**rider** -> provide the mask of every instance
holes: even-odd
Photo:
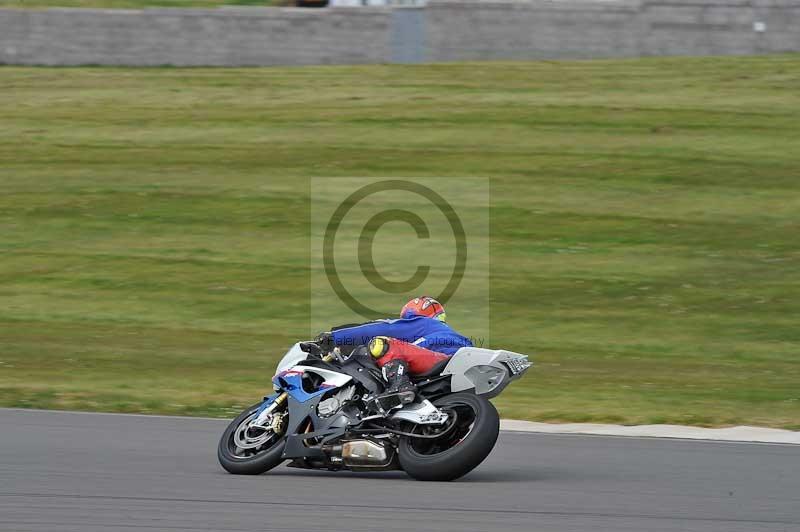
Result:
[[[446,314],[443,305],[430,296],[420,296],[407,302],[401,310],[400,319],[383,319],[356,325],[349,325],[333,328],[331,332],[323,334],[317,339],[331,347],[339,347],[343,350],[364,345],[371,356],[375,358],[378,366],[382,368],[383,375],[389,386],[384,393],[376,398],[383,405],[394,403],[407,404],[414,400],[416,387],[409,378],[409,374],[423,374],[432,370],[436,365],[455,353],[459,348],[474,345],[467,337],[459,334],[446,324]]]

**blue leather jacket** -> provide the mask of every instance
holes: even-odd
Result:
[[[395,338],[425,348],[448,355],[453,355],[459,348],[473,345],[470,339],[457,333],[449,325],[436,319],[418,316],[406,319],[390,319],[378,320],[357,325],[345,326],[332,330],[334,345],[341,346],[352,346],[365,345],[376,336],[385,336]]]

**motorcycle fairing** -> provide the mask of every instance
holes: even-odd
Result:
[[[328,418],[322,418],[317,415],[317,407],[323,395],[319,394],[303,402],[298,401],[290,394],[288,400],[288,412],[289,422],[286,432],[286,442],[282,456],[287,459],[300,458],[326,458],[325,454],[320,447],[339,438],[345,434],[351,418],[341,411]],[[320,438],[319,444],[312,446],[306,443],[306,440]],[[314,430],[311,432],[303,432],[308,426],[309,420]]]
[[[279,362],[276,369],[276,373],[280,373],[281,371],[289,369],[294,366],[303,361],[308,357],[308,354],[303,351],[300,346],[300,342],[293,345]]]
[[[451,380],[450,384],[452,393],[469,390],[473,390],[476,394],[491,398],[497,396],[512,381],[521,377],[532,364],[526,355],[505,350],[495,350],[473,347],[463,347],[456,352],[442,371],[440,375],[451,375]]]
[[[326,391],[343,386],[352,380],[351,376],[317,367],[303,366],[292,366],[294,367],[279,372],[274,376],[272,381],[275,386],[285,391],[297,401],[302,403],[325,393]],[[314,391],[306,391],[303,386],[303,378],[308,373],[312,373],[324,380]]]

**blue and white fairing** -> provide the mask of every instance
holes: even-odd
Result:
[[[353,379],[348,375],[322,368],[306,366],[299,364],[308,358],[308,354],[302,350],[299,342],[291,347],[277,365],[276,373],[272,380],[275,390],[285,390],[297,400],[303,402],[330,389],[343,386]],[[317,391],[309,394],[302,389],[302,375],[307,372],[316,374],[323,378],[323,382]],[[299,393],[292,393],[298,389]]]
[[[256,414],[260,414],[270,406],[284,390],[296,401],[302,403],[307,401],[332,389],[340,387],[352,380],[350,376],[321,368],[304,366],[297,364],[307,359],[308,355],[300,347],[300,343],[295,343],[278,363],[276,373],[272,380],[275,393],[265,397],[263,403]],[[323,379],[323,383],[314,392],[308,393],[302,388],[302,377],[305,372],[311,372],[317,374]]]
[[[352,377],[344,374],[316,367],[297,365],[283,370],[279,370],[272,380],[275,387],[285,391],[293,398],[297,401],[301,403],[305,402],[332,389],[339,388],[351,381]],[[314,392],[308,392],[303,389],[302,382],[303,376],[307,373],[313,373],[324,379]]]
[[[276,374],[288,369],[307,359],[308,354],[302,350],[300,342],[293,345],[279,362],[276,369]]]

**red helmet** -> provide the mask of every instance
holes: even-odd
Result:
[[[437,319],[443,322],[446,322],[446,314],[443,305],[433,298],[428,296],[421,296],[411,300],[405,304],[401,310],[400,317],[404,319],[421,316]]]

